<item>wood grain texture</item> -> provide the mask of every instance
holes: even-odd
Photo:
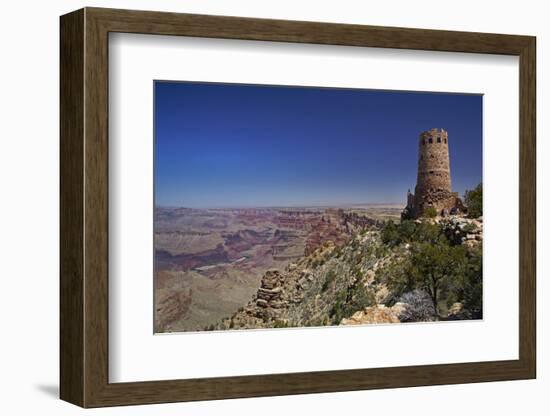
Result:
[[[536,374],[535,293],[535,200],[535,37],[335,24],[89,8],[61,17],[61,397],[69,402],[88,407],[312,393],[533,378]],[[127,383],[108,383],[108,62],[108,32],[119,32],[339,45],[514,55],[520,56],[520,267],[519,274],[520,296],[519,360],[352,370]]]
[[[84,321],[83,308],[84,301],[83,278],[84,233],[83,224],[83,201],[84,191],[83,182],[84,162],[83,153],[84,113],[83,108],[84,80],[83,76],[84,64],[84,12],[80,10],[63,18],[60,23],[60,197],[60,398],[79,405],[84,405],[83,379],[85,372],[83,359],[84,339],[83,325]]]
[[[520,176],[519,187],[520,203],[519,212],[520,218],[519,229],[520,233],[519,284],[519,295],[520,315],[519,319],[520,359],[528,369],[532,378],[536,378],[536,41],[533,37],[520,54],[520,101],[519,105],[520,121],[520,141],[519,145],[520,159]]]

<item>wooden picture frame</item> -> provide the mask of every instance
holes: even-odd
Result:
[[[62,399],[83,407],[93,407],[328,392],[536,378],[536,296],[535,255],[536,249],[535,50],[535,37],[524,36],[276,20],[92,8],[86,8],[62,16],[60,21],[61,109],[60,132],[61,136],[60,321],[60,395]],[[108,125],[108,34],[114,32],[339,45],[509,55],[519,56],[520,73],[519,110],[520,199],[519,338],[519,359],[515,360],[298,373],[123,383],[110,383],[108,377]]]

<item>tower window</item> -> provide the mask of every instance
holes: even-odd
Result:
[[[441,137],[438,137],[437,139],[437,143],[441,143]]]
[[[433,140],[430,136],[429,141],[429,143],[433,143]]]
[[[447,140],[448,139],[444,138],[444,143],[447,144]]]

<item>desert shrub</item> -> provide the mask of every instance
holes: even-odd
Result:
[[[480,245],[469,251],[468,250],[466,269],[464,273],[456,283],[457,288],[456,290],[457,296],[462,302],[466,310],[470,312],[471,316],[476,319],[482,319],[482,279],[482,246]]]
[[[413,239],[417,229],[417,224],[413,221],[409,220],[405,220],[400,223],[398,228],[399,230],[399,234],[402,239],[406,241],[411,241],[409,240]]]
[[[428,294],[432,302],[433,307],[436,313],[438,312],[438,302],[445,299],[454,290],[462,290],[464,284],[461,280],[465,275],[468,266],[468,258],[467,251],[461,246],[452,246],[444,239],[436,243],[428,242],[416,242],[412,243],[410,255],[385,267],[382,272],[387,282],[388,289],[393,293],[393,301],[399,300],[395,298],[416,290],[421,290]]]
[[[354,266],[351,271],[356,280],[361,280],[363,277],[363,272],[361,266],[358,264]]]
[[[321,288],[321,292],[326,292],[330,286],[336,279],[336,273],[334,270],[330,270],[327,274],[325,279]]]
[[[289,326],[289,325],[288,321],[282,320],[276,320],[273,324],[273,328],[288,328]]]
[[[407,220],[397,224],[390,220],[385,225],[381,231],[381,239],[384,244],[388,246],[393,247],[405,242],[424,242],[437,243],[446,239],[443,227],[439,224],[432,224],[428,222],[416,222]]]
[[[346,311],[345,304],[345,299],[339,298],[337,298],[336,301],[329,311],[329,315],[331,320],[331,324],[338,325],[342,319],[346,316],[345,309]]]
[[[443,227],[438,224],[433,224],[426,222],[422,222],[417,225],[412,239],[410,240],[413,242],[422,242],[434,244],[443,243],[443,244],[447,243]]]
[[[478,186],[472,190],[467,190],[464,195],[464,201],[468,209],[468,216],[472,218],[476,218],[482,215],[483,204],[482,203],[482,182]]]
[[[423,215],[428,218],[435,218],[437,215],[437,210],[433,207],[429,207],[424,210]]]
[[[399,318],[403,322],[416,322],[429,321],[433,320],[436,313],[432,300],[426,291],[416,289],[416,290],[406,293],[399,298],[399,301],[406,304],[405,310],[401,314]]]
[[[457,236],[454,228],[449,232],[445,225],[427,222],[403,221],[398,224],[388,221],[381,230],[382,248],[397,253],[395,247],[404,243],[409,243],[409,249],[392,258],[390,262],[377,271],[377,282],[387,285],[391,294],[385,302],[389,307],[410,291],[421,290],[429,295],[436,315],[439,311],[437,306],[448,307],[459,301],[473,318],[482,318],[482,260],[481,245],[474,248],[468,248],[462,244],[462,236],[474,230],[474,224],[467,224]]]
[[[398,226],[391,220],[388,220],[385,225],[381,231],[380,236],[383,243],[390,246],[395,246],[401,243],[402,241]]]
[[[387,246],[383,245],[376,245],[372,250],[372,251],[367,252],[367,255],[374,255],[374,257],[379,258],[388,255],[390,250]]]
[[[376,303],[374,293],[365,287],[362,282],[357,282],[356,284],[349,286],[349,287],[338,292],[335,303],[330,310],[329,314],[332,324],[338,325],[343,318],[348,318],[356,312],[365,309],[366,307],[374,305]]]
[[[398,300],[398,297],[407,292],[414,290],[416,286],[415,280],[410,272],[411,266],[409,257],[405,257],[400,259],[396,259],[377,271],[377,280],[381,283],[386,284],[389,290],[393,295],[387,304],[390,306]]]
[[[393,260],[377,272],[377,281],[386,284],[391,294],[386,302],[388,307],[401,300],[407,293],[419,290],[424,292],[430,297],[435,314],[439,312],[438,307],[445,305],[449,307],[456,302],[462,303],[465,309],[476,319],[482,317],[482,252],[481,245],[469,249],[462,245],[453,245],[445,239],[438,239],[435,243],[428,241],[415,241],[411,243],[410,254]]]
[[[360,281],[359,283],[353,286],[351,292],[351,298],[349,303],[351,311],[353,309],[353,313],[359,310],[363,310],[363,309],[376,303],[374,293],[366,288]]]

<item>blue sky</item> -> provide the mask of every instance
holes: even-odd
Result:
[[[405,92],[371,90],[156,81],[155,87],[155,206],[216,207],[344,205],[364,203],[405,203],[407,189],[414,189],[416,178],[418,136],[423,131],[435,127],[446,129],[449,133],[453,190],[462,194],[482,181],[482,95]]]

